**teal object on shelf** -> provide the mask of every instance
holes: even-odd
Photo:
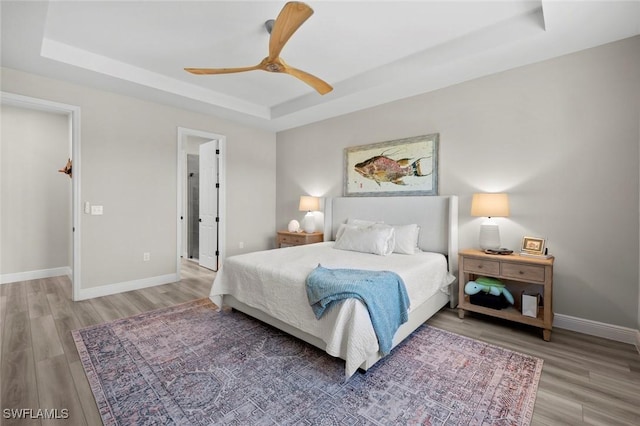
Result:
[[[465,293],[469,295],[474,295],[480,292],[480,291],[497,296],[498,296],[502,293],[507,300],[512,306],[514,303],[514,299],[512,295],[503,283],[498,279],[487,277],[480,277],[473,281],[469,281],[465,286]]]

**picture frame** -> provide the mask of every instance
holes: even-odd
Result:
[[[544,255],[545,245],[545,239],[537,237],[524,236],[522,241],[521,252],[526,254],[537,255]]]
[[[430,134],[345,148],[344,161],[344,196],[385,196],[418,195],[438,195],[438,156],[439,134]]]

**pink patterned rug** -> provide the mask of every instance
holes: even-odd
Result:
[[[85,370],[105,425],[128,425],[165,424],[188,425],[230,424],[249,425],[353,424],[366,425],[413,424],[434,425],[525,425],[530,423],[542,366],[542,360],[424,325],[365,374],[359,371],[344,384],[344,362],[238,312],[218,312],[208,298],[188,303],[78,330],[72,332]]]

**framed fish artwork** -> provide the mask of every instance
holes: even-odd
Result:
[[[344,196],[389,196],[412,195],[438,195],[438,152],[439,134],[425,135],[371,144],[345,148]]]

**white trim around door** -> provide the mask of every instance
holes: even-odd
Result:
[[[218,204],[219,214],[218,243],[219,259],[218,263],[221,264],[225,258],[226,236],[226,175],[225,171],[226,157],[226,136],[210,132],[180,127],[177,127],[177,197],[176,224],[177,228],[176,265],[176,275],[180,280],[181,266],[181,259],[185,251],[184,242],[184,238],[186,218],[184,211],[184,201],[186,182],[186,143],[188,135],[208,140],[214,140],[218,141],[218,181],[219,185],[218,196],[219,194]]]
[[[66,114],[69,118],[70,149],[73,162],[72,195],[72,224],[73,230],[72,247],[72,300],[80,300],[81,278],[81,205],[80,200],[81,180],[80,141],[81,137],[80,126],[80,122],[81,110],[79,106],[70,105],[61,103],[2,91],[0,94],[2,104],[10,105],[25,108]]]

